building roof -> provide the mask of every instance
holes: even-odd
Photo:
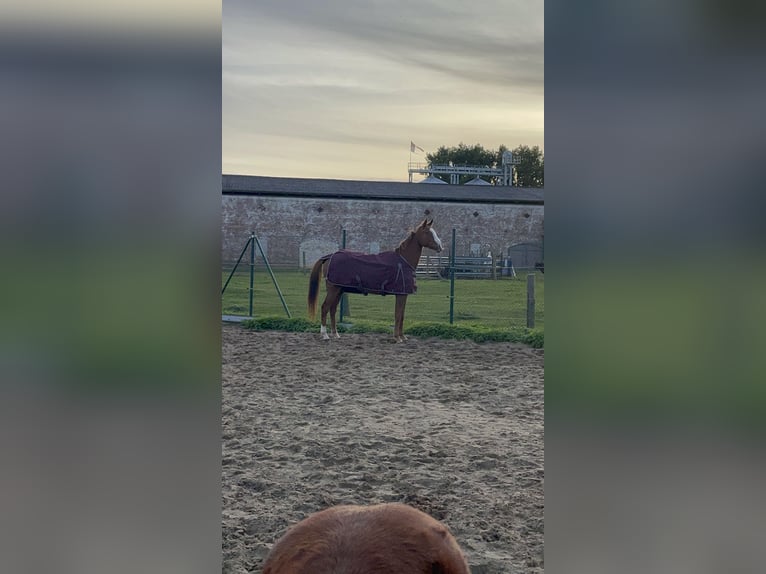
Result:
[[[477,175],[476,177],[464,183],[463,185],[482,186],[487,186],[492,185]]]
[[[429,176],[422,180],[417,183],[426,184],[447,184],[447,182],[443,181],[443,180],[432,175],[429,175]]]
[[[544,188],[525,188],[501,186],[421,185],[415,183],[297,178],[287,178],[223,174],[222,179],[222,195],[247,196],[282,196],[342,199],[369,199],[399,201],[416,201],[501,204],[502,203],[533,204],[542,205],[544,201]]]

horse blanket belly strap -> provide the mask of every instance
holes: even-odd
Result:
[[[336,285],[343,287],[345,291],[365,294],[369,293],[384,294],[411,294],[416,291],[415,270],[404,258],[394,251],[390,251],[377,254],[367,254],[344,250],[340,250],[331,255],[327,270],[327,280]]]

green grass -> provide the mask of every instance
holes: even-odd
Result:
[[[436,338],[470,340],[480,343],[487,342],[510,342],[527,344],[535,348],[544,348],[544,334],[541,329],[511,328],[495,328],[472,324],[456,325],[437,323],[419,322],[405,326],[405,334],[421,338]],[[307,319],[267,316],[243,321],[242,326],[254,330],[274,330],[294,332],[316,332],[320,329],[318,321],[308,321]],[[365,321],[361,320],[350,324],[342,324],[337,327],[340,332],[351,333],[392,333],[392,327],[384,322]]]
[[[405,315],[405,333],[422,338],[431,337],[472,340],[477,342],[502,341],[522,343],[539,348],[544,347],[544,275],[536,273],[536,329],[526,329],[526,273],[515,279],[460,279],[455,281],[454,323],[449,325],[450,285],[449,280],[419,279],[417,293],[408,297]],[[307,319],[308,273],[298,270],[275,270],[276,279],[292,317],[287,317],[271,278],[265,268],[257,267],[254,280],[253,319],[243,323],[245,327],[253,329],[310,332],[319,330],[318,316],[313,322]],[[341,325],[339,330],[360,333],[392,333],[395,296],[390,296],[348,294],[348,311],[343,320],[352,326]],[[245,316],[249,314],[249,270],[234,275],[223,297],[222,314]],[[318,307],[325,296],[322,284],[318,303]],[[224,271],[223,280],[227,279],[229,273]]]
[[[455,281],[454,324],[503,329],[526,327],[526,273],[521,273],[517,279],[459,279]],[[420,323],[449,324],[450,284],[448,280],[419,279],[417,293],[408,297],[405,315],[405,326]],[[348,294],[348,312],[343,319],[356,323],[363,321],[393,324],[395,296],[389,296]],[[307,318],[308,273],[298,270],[275,270],[276,279],[293,318]],[[265,268],[257,266],[254,280],[253,316],[258,317],[286,315],[271,279]],[[249,315],[248,289],[249,285],[249,270],[236,273],[228,286],[222,302],[222,313],[230,315]],[[544,275],[536,273],[536,303],[535,326],[540,332],[544,327]],[[319,307],[324,297],[324,284],[319,293]],[[223,272],[224,282],[229,272]]]

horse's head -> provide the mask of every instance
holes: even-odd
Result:
[[[426,247],[440,253],[443,248],[442,243],[432,226],[433,220],[429,221],[424,219],[418,227],[414,230],[415,237],[421,247]]]

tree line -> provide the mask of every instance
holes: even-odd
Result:
[[[496,150],[484,148],[480,143],[470,146],[462,143],[452,147],[440,146],[436,152],[425,154],[429,164],[445,164],[479,166],[496,168],[501,166],[503,153],[509,149],[503,144]],[[521,187],[544,187],[544,155],[541,149],[537,146],[530,147],[525,145],[521,145],[510,151],[519,163],[514,168],[513,185]],[[482,178],[490,183],[501,183],[492,180],[500,179],[483,175]],[[468,176],[461,176],[460,183],[462,184],[475,177],[468,174]],[[433,174],[435,176],[449,183],[449,175]]]

